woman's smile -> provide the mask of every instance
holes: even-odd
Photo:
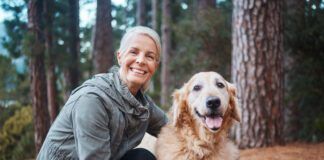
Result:
[[[130,70],[136,75],[144,75],[148,72],[146,71],[138,68],[132,67],[130,67]]]

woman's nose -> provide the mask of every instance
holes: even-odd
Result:
[[[136,62],[140,64],[146,63],[145,62],[145,55],[141,53],[139,54],[138,55],[136,59]]]

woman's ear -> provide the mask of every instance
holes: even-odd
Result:
[[[185,97],[185,93],[186,91],[185,86],[178,90],[177,90],[172,94],[173,98],[172,110],[173,114],[173,123],[172,121],[173,126],[179,127],[182,123],[183,122],[182,119],[183,113],[186,112],[187,102],[186,104]]]
[[[227,81],[228,89],[228,90],[230,98],[229,104],[231,109],[232,109],[232,113],[231,114],[232,118],[233,118],[239,122],[241,121],[241,110],[238,102],[237,93],[236,87],[232,84],[228,82]]]

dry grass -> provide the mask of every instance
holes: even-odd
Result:
[[[241,150],[241,156],[240,160],[324,160],[324,142],[321,143],[311,144],[300,143],[296,143],[288,144],[284,146],[278,146],[263,148],[258,148],[243,150]]]

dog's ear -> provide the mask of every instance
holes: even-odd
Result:
[[[232,84],[228,82],[227,82],[229,94],[230,97],[229,104],[232,111],[231,115],[232,117],[233,118],[239,122],[241,121],[241,110],[238,102],[237,93],[236,87]]]
[[[179,126],[181,123],[181,117],[186,108],[186,103],[185,99],[186,95],[186,83],[182,88],[177,90],[172,94],[173,98],[172,110],[173,114],[173,123],[172,121],[173,126]]]

